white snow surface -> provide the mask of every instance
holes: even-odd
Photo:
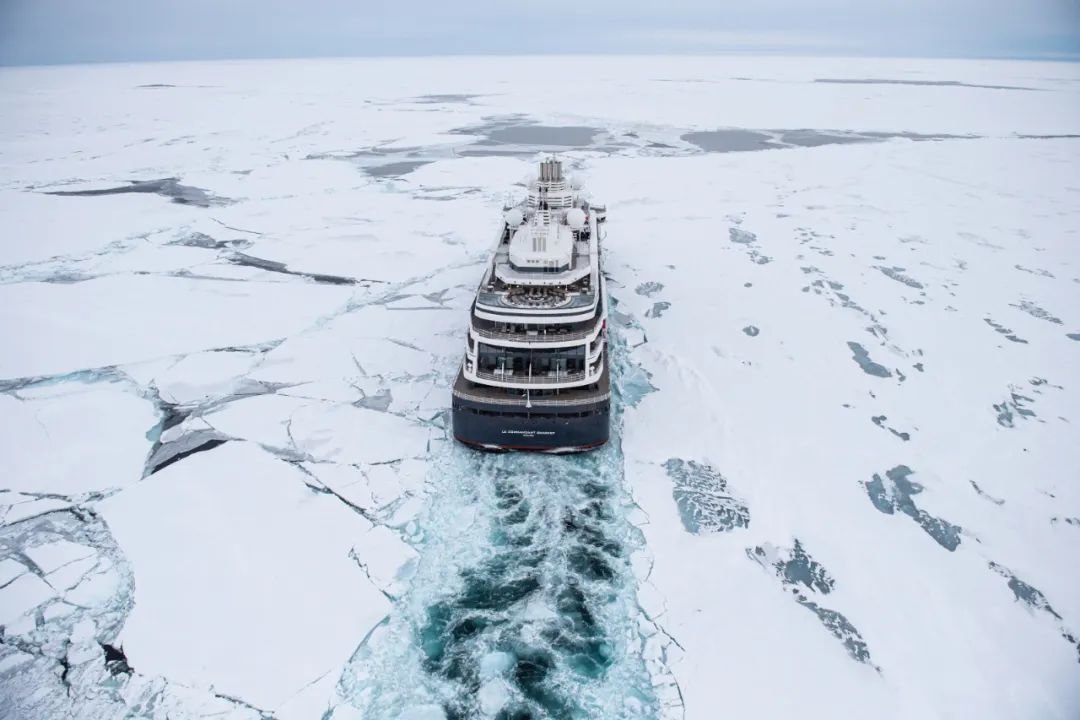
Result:
[[[102,513],[135,569],[136,603],[120,637],[131,663],[178,680],[242,698],[261,708],[278,708],[311,683],[339,671],[362,635],[386,613],[386,602],[358,570],[348,551],[355,545],[360,555],[394,556],[396,538],[370,534],[371,524],[328,495],[313,495],[304,484],[304,473],[249,443],[234,442],[176,464],[100,504]]]
[[[27,556],[33,561],[34,565],[46,574],[52,573],[74,562],[88,558],[95,554],[92,548],[65,540],[61,540],[32,547],[26,549]]]
[[[154,407],[139,395],[129,383],[108,380],[95,382],[92,375],[0,396],[0,452],[5,458],[5,488],[23,492],[76,494],[125,485],[138,479],[148,447],[146,436],[158,421]]]
[[[22,615],[42,604],[56,595],[48,584],[36,575],[28,574],[23,574],[7,584],[0,591],[0,616],[8,627]]]
[[[425,538],[478,538],[467,512],[436,528],[439,507],[467,508],[469,499],[439,497],[482,465],[447,468],[448,409],[472,301],[505,201],[544,152],[557,151],[610,216],[604,245],[622,417],[616,477],[634,505],[619,509],[642,542],[629,550],[641,641],[632,643],[653,684],[619,689],[656,718],[1040,718],[1068,720],[1080,714],[1080,434],[1080,65],[1036,62],[778,58],[574,58],[548,57],[227,62],[0,69],[0,334],[0,453],[5,461],[0,493],[0,716],[35,718],[361,717],[373,685],[415,676],[392,662],[420,652],[379,648],[402,637],[402,607],[420,615],[446,588],[425,586],[437,558]],[[478,716],[491,718],[515,698],[509,653],[481,657]],[[46,193],[97,191],[172,178],[155,191],[71,197]],[[442,718],[444,709],[425,700],[401,707],[398,717]]]

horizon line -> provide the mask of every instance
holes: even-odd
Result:
[[[872,59],[1019,62],[1080,63],[1080,52],[1050,52],[1038,54],[993,54],[951,55],[888,53],[879,54],[822,50],[818,52],[791,52],[785,49],[765,48],[757,49],[741,47],[726,50],[671,52],[603,52],[579,53],[542,52],[514,53],[490,52],[446,52],[426,54],[413,53],[391,54],[346,54],[215,56],[199,58],[153,58],[122,60],[112,59],[45,62],[7,62],[0,59],[0,68],[48,68],[80,66],[204,63],[326,60],[404,60],[446,58],[466,59],[471,58],[645,58],[668,57],[678,58],[763,57],[801,59]]]

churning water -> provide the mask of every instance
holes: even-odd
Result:
[[[601,450],[578,456],[521,455],[484,455],[455,445],[434,461],[432,500],[420,524],[419,557],[411,583],[392,614],[359,648],[339,683],[339,693],[366,718],[541,720],[577,718],[631,719],[656,717],[656,703],[642,656],[643,637],[630,554],[643,543],[639,532],[625,517],[632,505],[623,485],[623,465],[619,439],[621,390],[634,397],[649,389],[632,371],[613,368],[616,394],[611,443]]]

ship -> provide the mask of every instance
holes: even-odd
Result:
[[[527,182],[527,197],[516,203],[504,203],[498,238],[471,306],[465,354],[452,390],[452,423],[455,440],[475,448],[496,451],[582,452],[601,446],[609,440],[611,405],[605,281],[601,266],[601,239],[606,230],[606,206],[589,202],[577,184],[569,181],[558,158],[542,159],[538,173]]]

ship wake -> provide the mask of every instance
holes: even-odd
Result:
[[[657,717],[657,703],[643,656],[649,622],[638,609],[631,555],[643,545],[640,533],[626,517],[633,505],[624,488],[618,401],[613,416],[613,441],[600,451],[574,456],[481,454],[454,444],[436,459],[431,501],[422,525],[419,555],[409,587],[390,617],[370,634],[352,658],[338,685],[341,698],[363,718],[540,720],[574,718],[636,719]]]

